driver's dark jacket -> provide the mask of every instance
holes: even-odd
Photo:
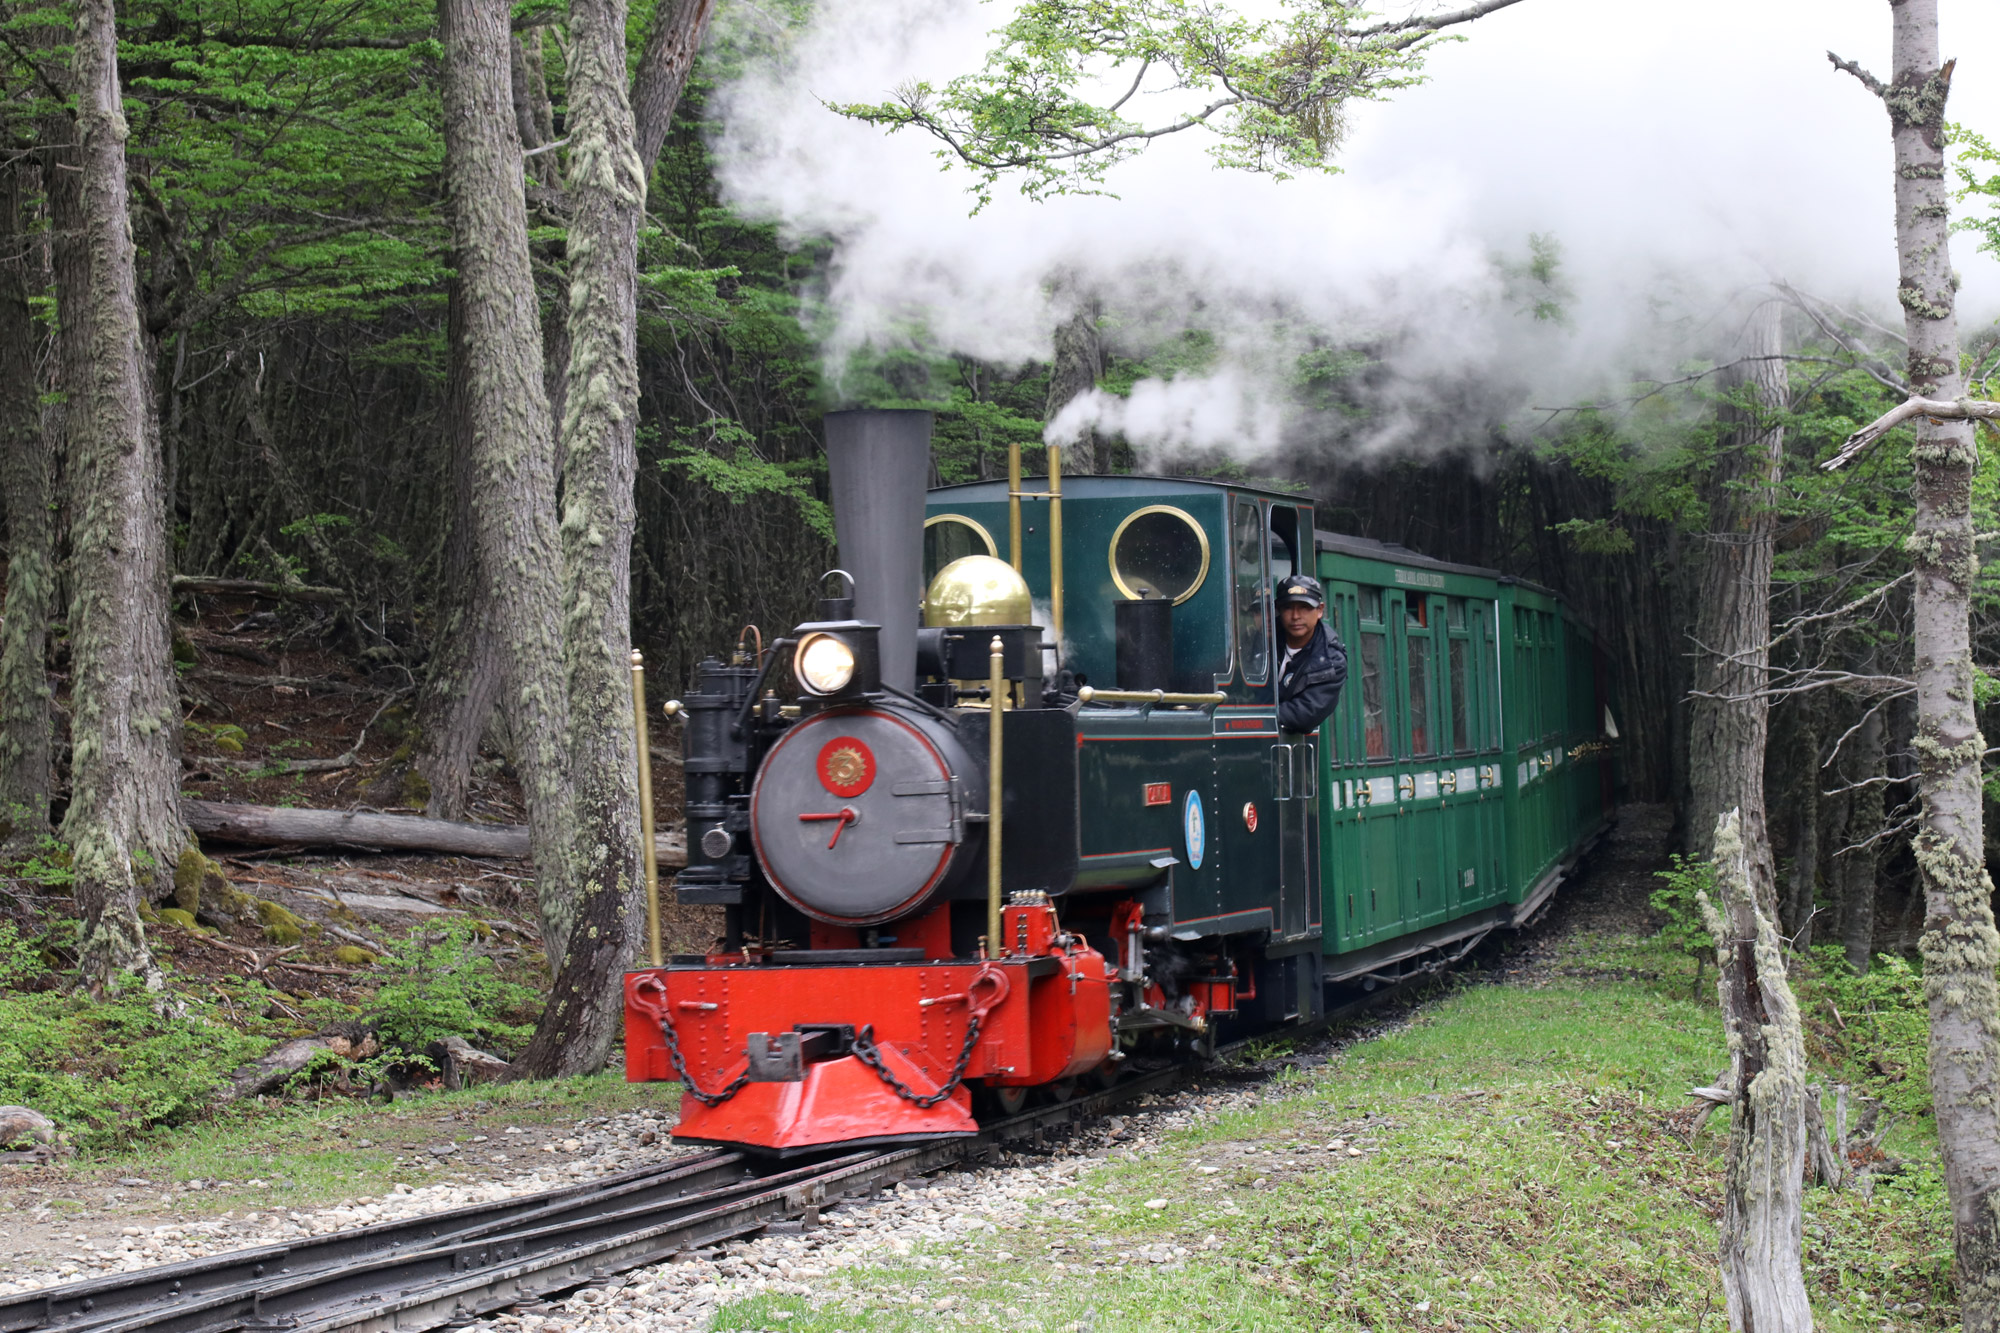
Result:
[[[1302,732],[1313,731],[1334,710],[1347,673],[1346,653],[1340,641],[1323,620],[1316,627],[1307,645],[1296,653],[1280,677],[1278,719],[1282,729]],[[1280,638],[1281,661],[1284,643]]]

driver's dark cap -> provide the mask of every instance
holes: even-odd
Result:
[[[1292,575],[1278,581],[1276,599],[1279,606],[1289,602],[1298,602],[1317,607],[1325,605],[1325,595],[1322,586],[1317,579],[1307,575]]]

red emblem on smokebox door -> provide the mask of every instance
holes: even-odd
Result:
[[[1258,812],[1254,803],[1246,803],[1243,808],[1242,817],[1248,831],[1254,833],[1258,826]]]
[[[829,792],[843,798],[857,797],[869,788],[875,777],[876,761],[869,747],[857,737],[843,736],[828,741],[819,752],[816,768],[819,778]]]

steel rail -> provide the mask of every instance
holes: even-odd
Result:
[[[116,1319],[122,1312],[161,1300],[192,1299],[244,1285],[267,1276],[351,1262],[379,1253],[425,1249],[450,1239],[467,1238],[566,1208],[589,1207],[597,1201],[662,1188],[692,1193],[741,1177],[751,1169],[744,1153],[720,1149],[565,1187],[309,1237],[262,1245],[0,1297],[0,1333],[14,1333],[58,1323],[78,1331]]]
[[[0,1300],[0,1333],[276,1333],[418,1333],[550,1296],[685,1252],[754,1233],[795,1218],[816,1224],[819,1209],[961,1161],[990,1160],[1003,1145],[1050,1135],[1201,1075],[1213,1066],[1174,1064],[1129,1075],[1115,1085],[985,1124],[976,1136],[850,1154],[792,1167],[727,1150],[551,1191],[348,1231],[306,1241],[264,1246],[26,1293]],[[1306,1036],[1373,1007],[1403,990],[1399,985],[1362,996],[1285,1035]],[[1246,1049],[1256,1036],[1218,1047],[1218,1058]]]

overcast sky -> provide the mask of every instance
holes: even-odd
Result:
[[[1349,330],[1406,323],[1419,308],[1426,331],[1409,354],[1434,364],[1532,361],[1547,393],[1586,393],[1592,375],[1628,372],[1664,290],[1715,292],[1776,277],[1892,313],[1895,266],[1888,122],[1878,102],[1825,60],[1829,47],[1888,77],[1889,8],[1885,0],[1528,0],[1463,29],[1469,40],[1433,53],[1428,84],[1356,112],[1338,174],[1283,182],[1210,167],[1198,131],[1164,142],[1111,176],[1119,198],[1028,203],[1006,188],[975,218],[964,172],[941,172],[930,139],[840,121],[819,100],[880,100],[913,76],[939,82],[976,67],[1007,0],[825,0],[787,68],[762,67],[722,94],[721,173],[729,202],[793,232],[835,236],[838,258],[828,296],[841,321],[829,359],[862,339],[886,340],[920,310],[941,347],[1004,361],[1046,354],[1052,317],[1045,293],[1050,275],[1068,269],[1129,310],[1152,310],[1169,326],[1176,302],[1200,301],[1206,323],[1242,318],[1236,378],[1255,377],[1250,333],[1274,303]],[[2000,2],[1940,0],[1946,55],[1959,57],[1950,118],[2000,138]],[[1529,231],[1552,233],[1564,244],[1574,296],[1572,329],[1553,342],[1506,312],[1493,256],[1522,254]],[[1968,329],[2000,316],[2000,264],[1961,235],[1953,241]]]

